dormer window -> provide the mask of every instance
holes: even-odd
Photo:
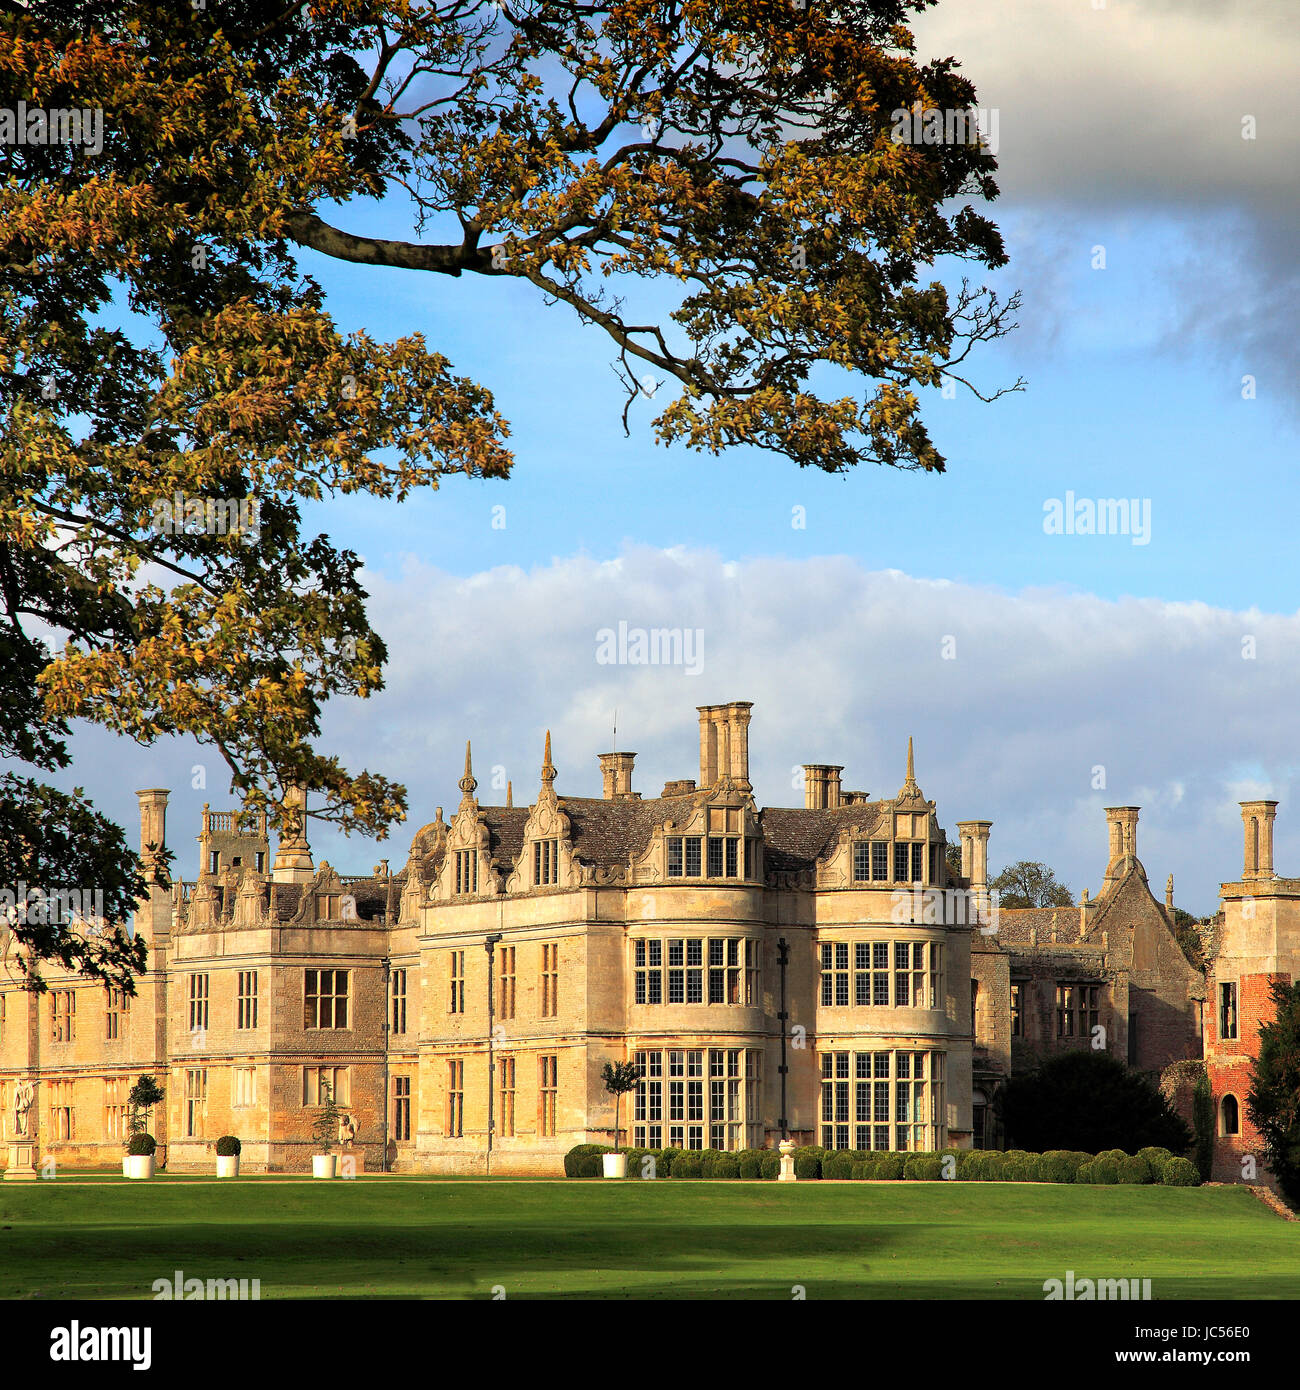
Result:
[[[859,882],[873,881],[882,882],[888,881],[888,855],[889,845],[887,841],[860,841],[853,844],[854,881]]]
[[[535,841],[534,846],[534,882],[536,886],[550,886],[558,884],[559,844],[557,839]]]
[[[740,836],[667,836],[666,841],[666,877],[696,878],[704,876],[705,862],[704,856],[707,851],[707,877],[712,878],[739,878],[740,858]]]
[[[456,895],[475,894],[478,890],[478,853],[473,848],[455,851],[455,891]]]
[[[896,842],[894,848],[895,882],[920,882],[923,878],[924,856],[925,846],[918,842]]]

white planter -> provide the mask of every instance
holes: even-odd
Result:
[[[602,1155],[603,1173],[604,1178],[625,1178],[627,1170],[627,1155],[622,1153]]]
[[[218,1178],[239,1177],[239,1155],[225,1156],[217,1155],[216,1160],[216,1174]]]
[[[312,1173],[314,1179],[332,1179],[336,1177],[337,1161],[337,1155],[331,1154],[327,1155],[312,1155]]]
[[[123,1176],[128,1176],[128,1165],[130,1161],[130,1157],[128,1155],[124,1155],[122,1161],[122,1170]]]
[[[134,1179],[146,1179],[154,1177],[155,1167],[155,1157],[151,1155],[130,1155],[124,1159],[124,1173],[127,1178]]]

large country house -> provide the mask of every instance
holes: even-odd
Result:
[[[606,1062],[637,1061],[643,1080],[623,1114],[626,1139],[637,1145],[728,1149],[772,1145],[785,1136],[830,1147],[917,1150],[1000,1143],[995,1094],[1013,1072],[1062,1047],[1104,1046],[1146,1071],[1205,1055],[1215,1090],[1223,1174],[1252,1143],[1242,1089],[1271,978],[1293,975],[1300,950],[1300,882],[1272,875],[1272,802],[1248,803],[1244,881],[1226,885],[1209,980],[1175,940],[1171,894],[1158,904],[1136,853],[1137,807],[1109,808],[1110,851],[1100,892],[1073,908],[998,911],[988,892],[989,821],[959,821],[960,875],[949,865],[947,836],[915,778],[910,740],[904,781],[896,796],[876,799],[841,787],[841,765],[807,764],[803,807],[757,807],[749,779],[749,702],[700,707],[699,779],[670,781],[655,798],[633,790],[634,753],[601,754],[602,798],[559,796],[548,735],[534,804],[481,805],[467,747],[459,807],[418,830],[403,869],[349,877],[314,859],[304,830],[283,836],[273,859],[265,825],[204,809],[198,880],[155,887],[134,917],[151,959],[134,999],[46,967],[47,993],[22,991],[7,959],[0,968],[0,1142],[18,1079],[36,1083],[32,1120],[40,1152],[68,1165],[116,1165],[126,1133],[126,1091],[146,1071],[162,1081],[167,1100],[150,1122],[170,1170],[207,1168],[217,1135],[238,1134],[249,1170],[306,1170],[321,1096],[333,1091],[356,1162],[368,1171],[556,1173],[568,1147],[613,1139],[614,1103],[600,1079]],[[142,851],[149,861],[166,842],[167,790],[140,791]]]

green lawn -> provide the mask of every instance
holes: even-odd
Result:
[[[802,1285],[808,1298],[1041,1299],[1047,1278],[1151,1278],[1154,1298],[1300,1298],[1300,1223],[1285,1222],[1241,1188],[1083,1187],[1012,1183],[917,1183],[555,1182],[272,1181],[128,1183],[120,1179],[79,1185],[66,1181],[0,1185],[0,1298],[151,1298],[153,1281],[181,1269],[188,1278],[260,1278],[262,1298],[489,1298],[500,1285],[508,1298],[788,1298]]]

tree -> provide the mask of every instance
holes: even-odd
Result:
[[[319,1154],[329,1155],[338,1141],[338,1135],[340,1112],[334,1097],[334,1089],[331,1083],[322,1080],[320,1085],[321,1103],[315,1113],[312,1129],[312,1136]]]
[[[1145,1078],[1105,1052],[1079,1049],[1059,1054],[1028,1074],[1011,1078],[1001,1093],[1002,1117],[1012,1144],[1032,1152],[1065,1149],[1096,1153],[1115,1148],[1134,1155],[1142,1147],[1159,1146],[1181,1155],[1192,1143],[1193,1134],[1156,1088]]]
[[[154,1077],[144,1073],[134,1084],[128,1094],[128,1134],[131,1136],[146,1133],[153,1108],[163,1103],[164,1091]]]
[[[990,887],[998,892],[1000,908],[1071,907],[1073,899],[1069,889],[1058,881],[1050,867],[1038,861],[1019,861],[1003,869],[992,881]]]
[[[945,465],[922,422],[918,389],[968,379],[971,351],[1011,330],[1016,304],[964,282],[954,293],[922,274],[947,259],[993,269],[1007,260],[997,228],[967,202],[994,199],[996,161],[983,143],[900,129],[899,112],[965,112],[976,94],[951,57],[919,64],[905,20],[929,0],[861,0],[794,7],[786,0],[352,0],[335,5],[230,0],[198,7],[143,0],[35,0],[0,14],[0,113],[77,111],[81,140],[0,139],[0,748],[47,772],[66,764],[66,720],[84,718],[143,743],[188,734],[216,749],[249,816],[265,808],[280,831],[290,784],[315,792],[314,816],[380,838],[404,813],[404,788],[315,751],[323,701],[382,689],[386,646],[367,621],[357,555],[301,528],[302,502],[357,492],[397,502],[451,474],[504,479],[513,462],[492,396],[416,334],[387,343],[338,330],[300,253],[443,276],[514,277],[611,339],[624,392],[624,420],[654,395],[657,438],[710,452],[747,443],[832,472],[864,462],[941,472]],[[91,808],[61,804],[35,781],[0,807],[0,853],[23,873],[34,837],[80,838]],[[127,852],[70,861],[81,882],[102,889],[112,922],[140,892],[141,859]],[[95,950],[70,937],[65,961],[128,988],[143,951],[111,935]],[[668,316],[626,300],[651,281],[674,293]],[[386,198],[389,237],[348,230]],[[53,944],[21,922],[16,933],[38,961]],[[863,394],[824,394],[828,366]]]
[[[1209,1182],[1212,1176],[1215,1129],[1213,1098],[1208,1077],[1203,1065],[1194,1082],[1192,1097],[1193,1129],[1195,1142],[1194,1159],[1202,1181]]]
[[[1261,1027],[1259,1049],[1253,1063],[1251,1088],[1247,1096],[1247,1112],[1263,1141],[1265,1159],[1291,1203],[1300,1203],[1300,982],[1288,983],[1275,979],[1269,988],[1276,1017]]]
[[[614,1133],[614,1145],[616,1153],[619,1149],[621,1095],[634,1090],[642,1077],[640,1069],[635,1063],[606,1063],[602,1071],[602,1080],[607,1091],[615,1096],[616,1118]]]

